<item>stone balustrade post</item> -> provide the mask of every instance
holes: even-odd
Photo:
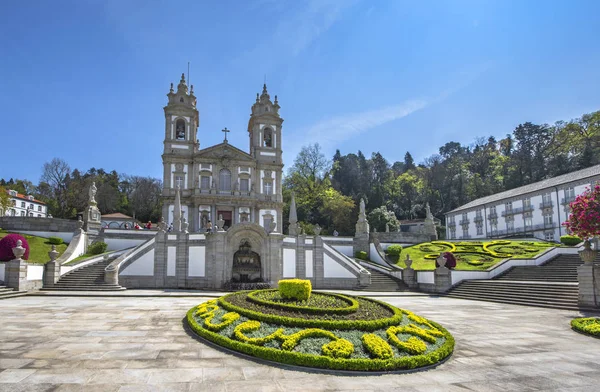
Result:
[[[60,270],[61,266],[56,262],[56,260],[60,252],[56,251],[56,246],[52,244],[52,250],[48,254],[51,260],[44,265],[43,278],[43,287],[53,287],[58,281],[60,277]]]
[[[22,241],[18,239],[16,248],[12,248],[13,254],[15,258],[7,263],[5,268],[5,283],[7,287],[12,288],[18,291],[27,290],[27,263],[22,258],[26,250],[26,249],[22,247]]]
[[[447,260],[441,255],[440,255],[437,260],[439,266],[434,272],[434,289],[436,293],[444,293],[448,291],[452,287],[451,272],[445,265]]]
[[[412,267],[413,261],[407,253],[405,261],[406,267],[402,270],[402,279],[405,283],[410,289],[415,289],[418,287],[416,271]]]
[[[578,267],[578,302],[580,307],[592,308],[599,307],[600,303],[600,266],[595,265],[594,261],[596,257],[597,251],[591,249],[591,245],[589,240],[584,241],[584,249],[579,252],[580,256],[584,263]]]

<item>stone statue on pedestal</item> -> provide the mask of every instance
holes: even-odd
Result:
[[[97,189],[95,185],[95,182],[93,182],[89,189],[89,203],[92,204],[96,204],[95,196],[97,192]]]

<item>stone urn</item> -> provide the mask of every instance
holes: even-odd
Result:
[[[411,269],[411,268],[413,261],[408,254],[406,255],[405,264],[407,269]]]
[[[436,260],[439,267],[437,268],[441,268],[445,267],[447,261],[445,257],[441,254],[440,255]]]
[[[584,248],[583,250],[578,252],[581,258],[584,262],[585,263],[593,263],[596,257],[596,253],[597,253],[595,250],[591,249],[591,243],[589,239],[588,239],[584,241]]]
[[[48,252],[48,256],[50,257],[50,262],[55,262],[59,254],[59,253],[56,249],[56,245],[52,245],[51,251]]]
[[[321,228],[318,224],[316,224],[313,229],[316,236],[319,236],[321,232],[322,229]]]
[[[18,239],[16,247],[12,248],[12,251],[14,256],[16,260],[20,260],[26,251],[26,248],[23,248],[22,245],[22,241]]]

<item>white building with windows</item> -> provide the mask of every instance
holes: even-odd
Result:
[[[282,119],[279,114],[280,107],[276,96],[271,100],[265,85],[252,106],[248,126],[249,148],[248,152],[233,146],[227,140],[228,128],[223,129],[224,142],[201,149],[198,132],[199,117],[192,85],[189,90],[183,74],[176,91],[172,84],[168,97],[168,104],[164,107],[165,119],[164,149],[162,156],[164,169],[162,199],[163,203],[162,215],[168,224],[173,222],[175,197],[178,187],[181,193],[182,217],[186,219],[192,232],[205,231],[210,220],[213,229],[220,217],[224,220],[226,229],[243,222],[253,223],[268,228],[273,221],[276,225],[275,231],[280,233],[283,225],[282,168]]]
[[[498,238],[516,236],[530,236],[551,241],[558,241],[561,235],[568,234],[562,223],[566,221],[570,212],[569,203],[590,186],[600,181],[600,164],[591,167],[478,199],[446,213],[446,238],[454,239]]]
[[[11,216],[46,217],[48,216],[47,207],[45,203],[39,200],[35,199],[33,195],[23,195],[14,190],[7,190],[7,192],[10,196],[12,205],[4,213],[5,216]]]

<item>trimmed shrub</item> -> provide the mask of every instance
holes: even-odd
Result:
[[[362,251],[358,251],[356,252],[355,253],[355,258],[357,258],[363,260],[368,260],[368,257],[367,252]]]
[[[573,246],[577,245],[583,241],[580,237],[573,235],[564,235],[560,237],[560,242],[565,245],[568,246]]]
[[[48,242],[53,245],[59,245],[63,243],[63,239],[59,237],[58,237],[53,236],[48,238]]]
[[[263,305],[286,310],[299,311],[314,314],[349,314],[354,312],[359,308],[359,303],[355,299],[340,294],[326,293],[318,293],[323,296],[328,296],[340,299],[343,301],[347,302],[348,306],[339,308],[325,308],[306,306],[300,306],[293,304],[289,304],[260,298],[258,295],[266,290],[256,290],[248,293],[247,299],[251,302],[254,302]]]
[[[394,355],[393,351],[391,347],[386,340],[372,333],[362,335],[361,340],[364,346],[374,358],[385,359],[392,358]]]
[[[278,288],[280,293],[283,298],[299,300],[300,301],[305,301],[309,299],[311,292],[312,288],[310,280],[294,279],[289,279],[285,280],[280,280],[278,283]]]
[[[9,261],[14,259],[14,255],[12,249],[17,246],[17,241],[20,240],[22,241],[22,245],[26,250],[21,259],[28,260],[30,250],[29,245],[25,237],[18,234],[7,234],[4,238],[0,239],[0,261]]]
[[[107,244],[104,242],[95,242],[89,246],[86,253],[90,255],[97,255],[106,252],[107,248]]]
[[[600,319],[593,317],[588,318],[576,318],[571,321],[571,327],[575,330],[600,338]]]
[[[386,249],[386,253],[390,256],[396,256],[396,257],[400,256],[401,253],[403,249],[404,248],[400,245],[391,245]]]

